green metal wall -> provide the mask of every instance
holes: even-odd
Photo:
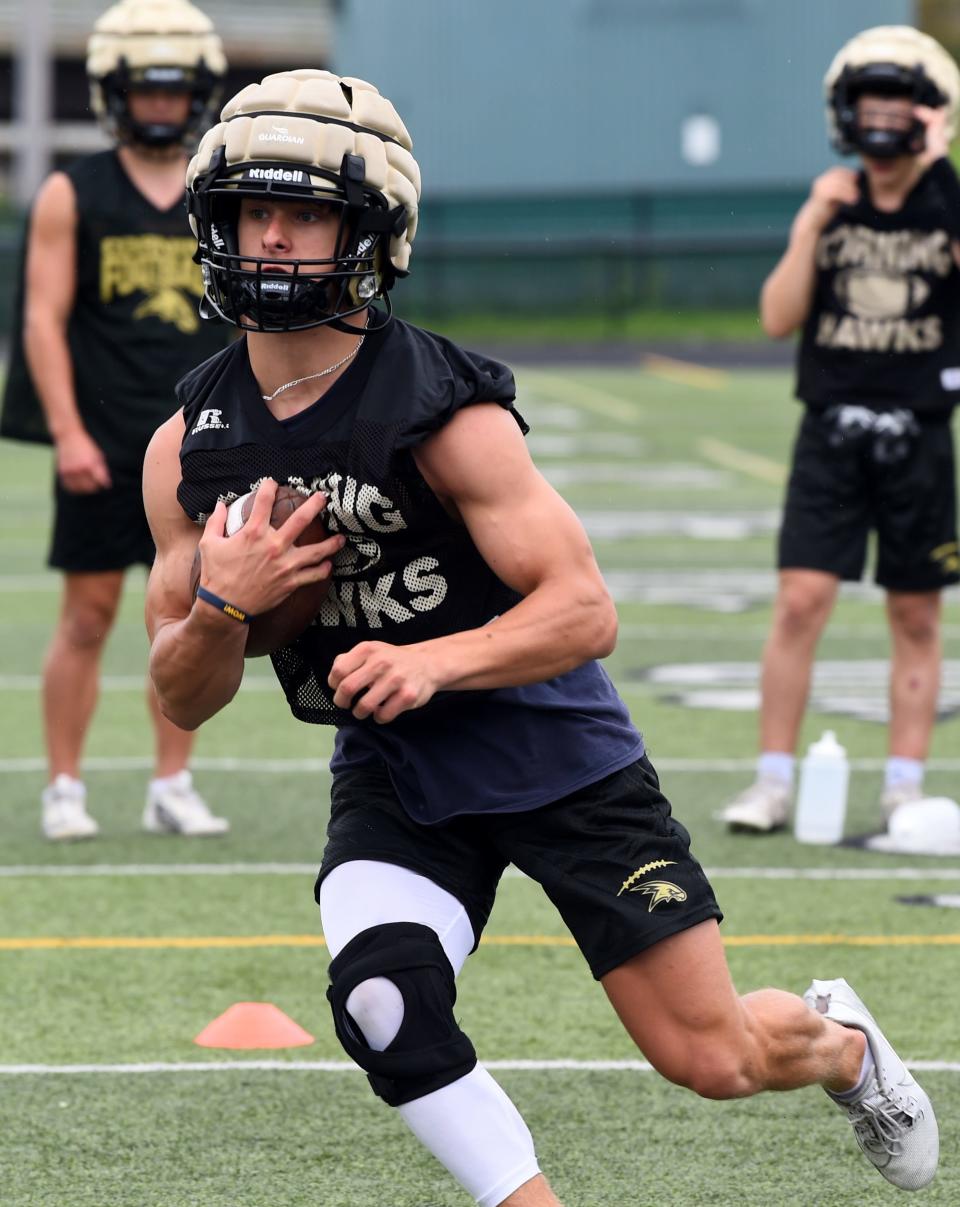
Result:
[[[404,305],[425,314],[493,308],[504,311],[560,310],[613,312],[622,307],[749,306],[755,303],[760,282],[781,254],[788,225],[804,194],[798,190],[722,190],[713,193],[674,191],[632,195],[490,199],[482,202],[434,201],[425,205],[423,227],[430,235],[415,242],[411,276],[398,287]]]

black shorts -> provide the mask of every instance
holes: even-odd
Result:
[[[523,812],[460,816],[440,825],[425,826],[412,821],[398,800],[385,767],[371,766],[335,775],[328,838],[316,887],[317,900],[322,879],[338,865],[353,860],[377,860],[402,866],[427,877],[457,898],[468,912],[477,944],[490,913],[501,874],[509,862],[540,883],[561,915],[597,979],[660,940],[722,914],[702,868],[690,853],[688,832],[674,817],[647,757],[548,806]]]
[[[139,473],[125,473],[111,468],[113,484],[109,489],[89,494],[77,494],[66,491],[57,477],[54,488],[55,515],[48,562],[51,567],[71,573],[92,573],[122,570],[134,565],[152,566],[155,549],[143,506],[141,479]]]
[[[888,590],[910,592],[935,591],[960,581],[960,562],[957,543],[955,460],[949,417],[907,416],[907,429],[897,434],[898,424],[891,419],[888,430],[859,426],[853,408],[830,408],[827,412],[807,411],[798,430],[779,541],[779,569],[802,568],[825,571],[848,581],[859,581],[864,571],[869,531],[877,531],[876,583]],[[869,412],[861,416],[869,424]]]

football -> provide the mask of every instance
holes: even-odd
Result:
[[[312,622],[328,594],[330,579],[302,586],[273,608],[252,618],[248,627],[245,657],[259,657],[267,655],[296,639]],[[290,486],[279,485],[270,520],[272,528],[278,528],[308,497]],[[226,532],[229,537],[237,532],[249,518],[256,492],[252,491],[232,502],[228,510]],[[296,541],[297,545],[313,544],[325,540],[329,534],[319,515],[308,526]],[[198,548],[191,571],[191,598],[195,599],[200,580],[201,560]]]

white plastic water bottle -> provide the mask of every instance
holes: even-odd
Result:
[[[804,843],[835,844],[843,837],[849,777],[849,766],[845,750],[838,742],[834,731],[827,730],[819,740],[811,745],[801,765],[797,803],[795,812],[794,831],[797,840]]]

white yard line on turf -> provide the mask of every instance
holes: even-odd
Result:
[[[209,1073],[242,1071],[357,1073],[363,1071],[350,1061],[332,1061],[227,1060],[216,1062],[152,1062],[117,1064],[77,1064],[55,1065],[38,1064],[0,1065],[0,1076],[33,1076],[111,1074],[115,1075],[171,1073]],[[556,1071],[597,1072],[652,1072],[652,1065],[640,1060],[517,1060],[484,1060],[485,1067],[495,1071],[551,1072]],[[960,1073],[960,1061],[907,1060],[903,1062],[915,1071]]]
[[[329,770],[329,760],[324,758],[273,758],[206,757],[201,756],[191,759],[193,770],[245,773],[287,774],[323,772]],[[657,770],[675,773],[698,773],[739,772],[756,769],[756,758],[695,758],[653,757]],[[153,767],[153,760],[149,755],[137,756],[91,757],[84,760],[84,771],[113,771],[136,770]],[[45,758],[35,756],[18,758],[0,758],[0,774],[42,772],[46,766]],[[931,758],[925,763],[928,771],[960,771],[960,758]],[[881,758],[850,759],[850,769],[857,771],[878,771],[884,769],[886,760]]]
[[[140,675],[107,675],[99,680],[99,690],[109,692],[130,692],[143,693],[145,686],[145,674]],[[32,674],[0,674],[0,691],[11,692],[38,692],[41,686],[41,676]],[[276,693],[278,686],[276,679],[265,675],[252,675],[244,678],[241,684],[241,690],[247,692],[265,692]]]
[[[271,875],[315,876],[318,864],[312,863],[279,863],[234,862],[219,864],[190,863],[57,865],[0,865],[0,879],[39,877],[65,878],[88,877]],[[828,867],[709,867],[704,870],[710,879],[845,881],[911,881],[916,880],[947,881],[960,880],[960,867],[907,866],[895,867],[832,868]],[[510,865],[503,874],[508,878],[526,879],[525,874]]]
[[[201,757],[191,758],[191,766],[194,770],[207,771],[278,774],[285,773],[312,773],[324,772],[329,769],[329,760],[325,758],[269,759],[250,759],[230,757]],[[84,759],[84,771],[119,771],[149,769],[153,767],[154,761],[150,755],[137,756],[91,757]],[[46,770],[46,761],[43,757],[0,758],[0,773],[30,773]]]

